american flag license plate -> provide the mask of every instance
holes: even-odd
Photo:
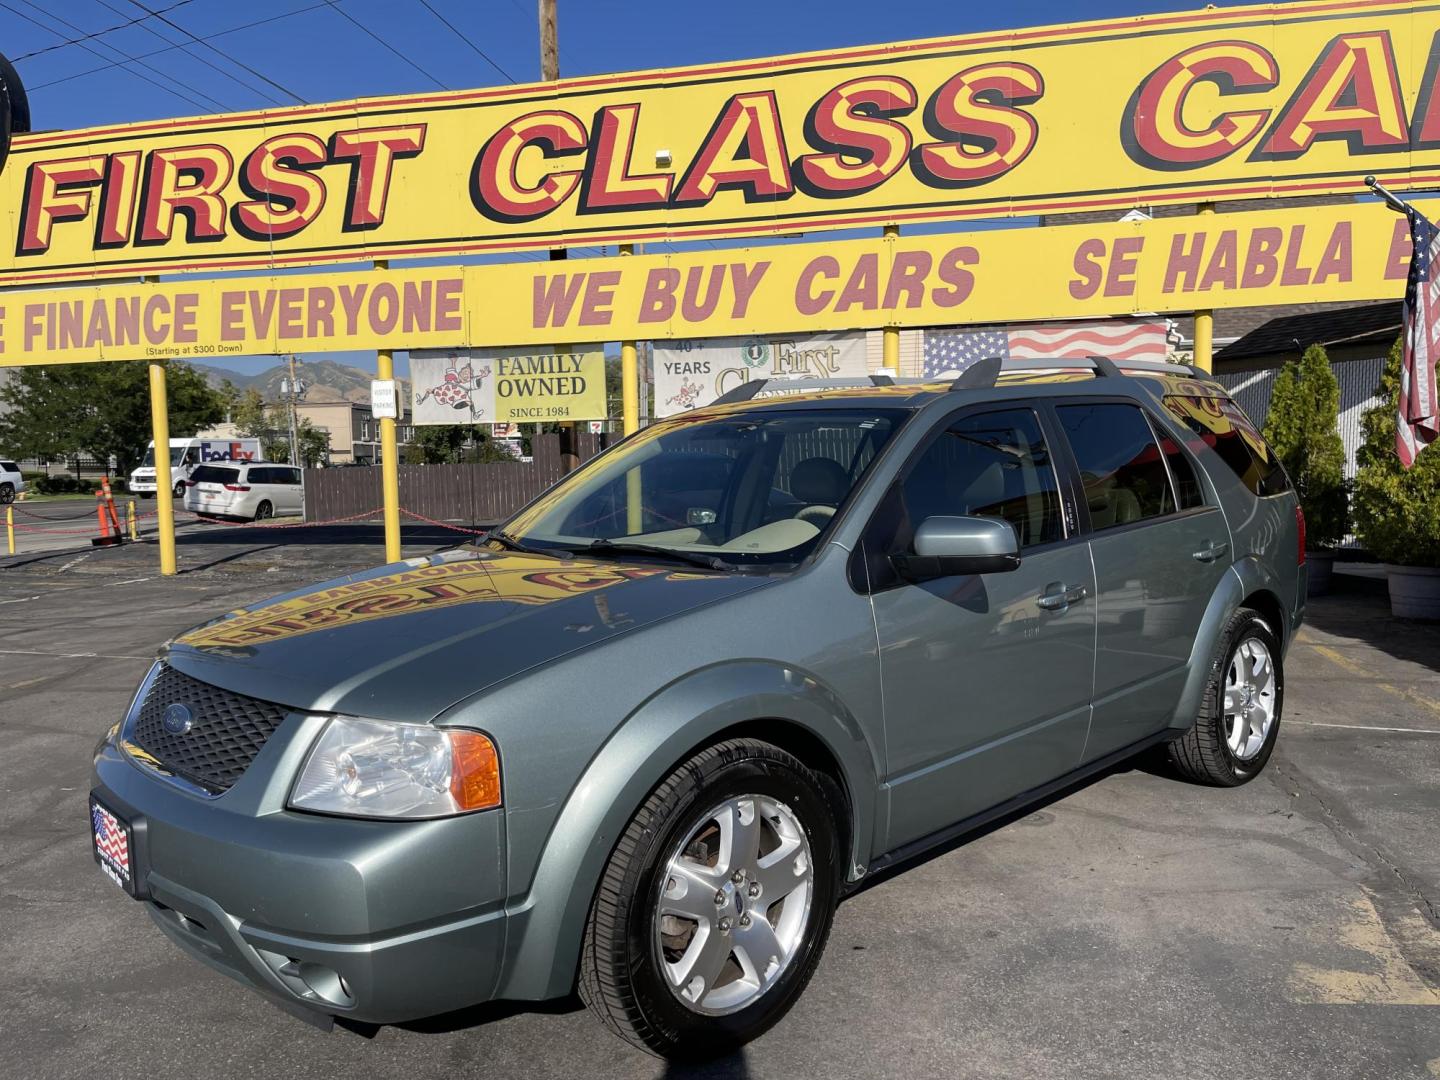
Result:
[[[90,804],[92,831],[92,839],[95,857],[103,872],[126,891],[133,891],[132,846],[131,830],[127,824],[92,797]]]

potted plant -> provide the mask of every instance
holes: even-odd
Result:
[[[1264,435],[1285,468],[1297,492],[1306,521],[1308,579],[1310,596],[1329,592],[1336,546],[1348,531],[1349,512],[1344,449],[1339,430],[1339,386],[1323,346],[1315,344],[1306,349],[1299,361],[1288,361],[1275,380]]]
[[[1358,535],[1365,547],[1386,565],[1392,613],[1399,617],[1440,620],[1440,448],[1433,447],[1421,453],[1409,471],[1401,465],[1395,447],[1402,346],[1398,340],[1391,350],[1377,392],[1381,402],[1362,417],[1364,441],[1358,455],[1359,468],[1354,492],[1354,512]]]

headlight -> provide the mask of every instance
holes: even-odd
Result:
[[[499,806],[501,799],[498,757],[491,739],[476,731],[440,728],[425,724],[396,723],[338,716],[330,721],[311,751],[288,803],[293,808],[359,817],[432,818]]]

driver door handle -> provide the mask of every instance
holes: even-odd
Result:
[[[1073,603],[1081,602],[1088,594],[1088,588],[1084,585],[1067,585],[1062,582],[1053,582],[1046,586],[1045,590],[1037,599],[1037,605],[1044,610],[1057,611],[1064,611]]]
[[[1228,549],[1228,544],[1211,540],[1206,547],[1192,553],[1192,557],[1198,561],[1206,563],[1213,562],[1225,554]]]

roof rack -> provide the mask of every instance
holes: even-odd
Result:
[[[1090,369],[1097,378],[1112,378],[1145,373],[1182,375],[1207,379],[1209,374],[1192,366],[1161,361],[1127,360],[1122,367],[1110,358],[1101,356],[1078,358],[1005,359],[998,356],[990,356],[973,363],[949,382],[949,391],[990,389],[996,385],[1002,373],[1062,369]],[[908,378],[898,379],[882,373],[865,377],[822,379],[756,379],[748,381],[722,395],[710,404],[721,405],[751,400],[769,388],[789,394],[819,390],[902,385],[924,386],[944,382],[943,379]]]

